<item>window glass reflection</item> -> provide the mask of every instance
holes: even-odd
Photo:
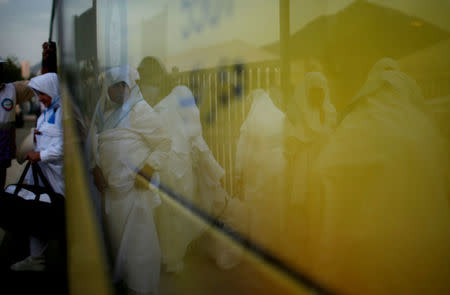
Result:
[[[450,214],[449,202],[450,86],[448,46],[450,38],[448,18],[443,16],[450,8],[445,1],[341,1],[207,1],[185,0],[157,1],[99,1],[87,10],[64,9],[67,52],[76,47],[77,55],[62,54],[62,63],[78,117],[93,197],[96,202],[111,253],[112,270],[118,291],[169,294],[209,293],[214,292],[250,294],[266,289],[269,294],[307,293],[311,289],[320,293],[369,294],[391,293],[432,294],[449,292]],[[285,291],[288,284],[273,273],[295,281],[295,288]],[[90,31],[83,33],[82,24],[90,24]],[[78,15],[73,25],[68,19],[74,14]],[[289,40],[279,40],[285,32]],[[284,15],[282,5],[289,5]],[[289,26],[281,24],[289,18]]]

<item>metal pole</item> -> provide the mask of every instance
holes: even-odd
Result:
[[[56,1],[58,0],[53,0],[52,3],[51,19],[50,22],[49,39],[48,41],[51,42],[52,40],[53,30],[54,16],[55,18]]]
[[[285,107],[288,102],[290,95],[290,64],[289,60],[290,54],[289,46],[290,32],[290,0],[280,0],[279,16],[280,20],[280,60],[281,82],[281,88],[283,95],[283,103]]]

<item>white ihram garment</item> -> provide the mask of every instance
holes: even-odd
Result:
[[[170,134],[172,142],[172,147],[161,171],[161,182],[167,187],[196,207],[201,209],[208,214],[214,214],[222,210],[225,204],[226,193],[221,186],[220,181],[225,172],[216,161],[202,136],[202,132],[199,113],[193,96],[190,90],[184,86],[179,86],[174,88],[170,94],[155,106],[155,111],[159,113],[164,125]],[[163,201],[162,205],[157,209],[157,224],[161,245],[163,262],[166,266],[166,270],[172,272],[182,271],[183,266],[183,258],[190,243],[202,233],[204,227],[192,220],[190,213],[184,214],[178,209]]]
[[[153,209],[160,204],[159,196],[151,190],[145,189],[139,189],[135,187],[136,171],[140,169],[146,164],[150,166],[155,170],[153,177],[157,179],[161,166],[161,162],[170,146],[170,141],[162,126],[158,115],[143,99],[131,73],[137,74],[133,68],[114,68],[105,74],[106,90],[110,85],[124,80],[131,89],[130,97],[121,105],[114,104],[105,92],[97,107],[96,116],[91,127],[90,138],[90,147],[95,159],[94,163],[100,168],[106,180],[108,186],[105,192],[105,210],[107,227],[112,247],[115,263],[114,268],[115,280],[122,279],[129,288],[136,292],[157,294],[158,290],[161,254],[156,229],[153,218]]]

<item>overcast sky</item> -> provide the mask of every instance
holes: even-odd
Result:
[[[18,57],[20,61],[25,60],[30,61],[31,65],[40,62],[42,52],[41,47],[42,43],[48,39],[49,33],[49,27],[51,11],[51,0],[0,0],[0,34],[1,38],[0,47],[0,56],[5,57],[10,56],[14,56]]]

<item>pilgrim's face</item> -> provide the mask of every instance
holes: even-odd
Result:
[[[108,89],[108,93],[111,100],[116,103],[122,104],[129,96],[130,90],[127,84],[123,81],[111,85]]]
[[[36,91],[38,95],[39,99],[40,102],[43,103],[46,108],[50,107],[50,106],[52,102],[52,98],[48,95],[45,93],[38,91]]]
[[[323,103],[325,98],[325,94],[323,89],[319,87],[312,87],[314,88],[310,88],[308,93],[308,97],[311,105],[315,107],[321,107]]]

